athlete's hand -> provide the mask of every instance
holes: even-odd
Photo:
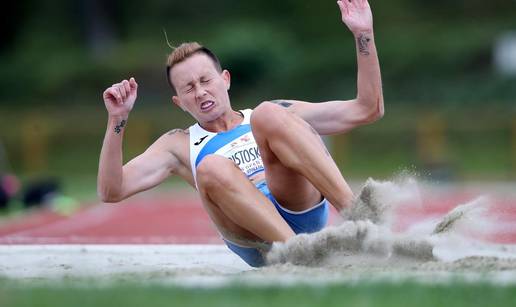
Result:
[[[373,24],[372,13],[369,4],[367,0],[338,0],[337,3],[340,9],[342,16],[342,21],[345,23],[352,33],[356,34],[362,32],[369,32],[373,30]]]
[[[137,97],[137,91],[138,85],[133,77],[128,80],[124,80],[119,83],[113,85],[105,90],[103,94],[103,99],[107,110],[110,116],[123,116],[127,117],[133,107],[135,101]]]

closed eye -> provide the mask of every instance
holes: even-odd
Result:
[[[210,79],[204,79],[206,80],[201,80],[201,83],[204,84],[208,83],[212,80]]]

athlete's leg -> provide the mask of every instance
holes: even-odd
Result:
[[[253,111],[251,119],[251,127],[262,157],[266,171],[267,182],[271,192],[282,206],[292,210],[299,211],[309,208],[320,201],[320,192],[339,210],[349,206],[353,198],[353,193],[344,179],[317,132],[306,122],[286,109],[272,103],[266,102],[261,104]]]
[[[221,156],[209,155],[204,158],[197,168],[197,182],[202,201],[213,221],[222,233],[228,231],[237,236],[253,240],[259,239],[268,242],[284,241],[295,235],[289,225],[285,222],[272,203],[253,185],[236,165],[230,160]]]

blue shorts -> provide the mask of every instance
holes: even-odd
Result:
[[[296,234],[303,233],[312,233],[320,230],[327,224],[329,212],[329,208],[327,200],[325,199],[311,208],[304,211],[295,212],[282,207],[277,201],[271,193],[265,181],[261,181],[256,186],[275,206],[277,210],[283,218],[290,226]],[[223,238],[226,244],[229,248],[231,250],[243,259],[248,265],[255,267],[260,267],[266,264],[262,252],[256,248],[242,246]]]

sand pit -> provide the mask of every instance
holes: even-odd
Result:
[[[221,278],[228,275],[237,274],[250,268],[223,245],[9,245],[0,246],[0,276],[23,281],[47,281],[91,279],[106,281],[123,279],[137,282],[149,280],[162,281],[178,281],[188,278],[196,279],[206,277]]]
[[[397,182],[378,182],[370,179],[364,186],[353,208],[343,214],[344,221],[315,234],[298,236],[284,244],[275,244],[268,257],[269,266],[257,270],[249,267],[223,245],[154,245],[150,244],[130,245],[0,245],[0,277],[30,282],[51,281],[86,281],[98,283],[115,281],[171,283],[184,286],[210,286],[231,283],[278,284],[348,282],[378,280],[403,281],[408,279],[426,282],[449,282],[458,278],[473,281],[487,281],[516,284],[516,245],[495,242],[501,230],[516,227],[514,215],[492,214],[501,208],[493,208],[488,198],[477,198],[458,206],[447,214],[429,217],[414,222],[400,230],[397,211],[403,207],[415,208],[422,205],[417,182],[411,179],[404,179]]]
[[[256,269],[249,267],[222,245],[42,245],[25,246],[0,246],[0,276],[8,279],[31,283],[36,282],[84,282],[95,285],[121,281],[139,283],[161,283],[185,286],[217,286],[235,282],[255,284],[295,284],[299,283],[314,284],[341,282],[375,281],[380,280],[394,281],[415,280],[425,282],[448,282],[458,278],[466,280],[516,284],[516,259],[508,257],[486,256],[468,256],[451,261],[422,261],[404,257],[389,258],[361,255],[334,254],[332,260],[320,266],[304,266],[287,263]],[[514,255],[513,251],[506,250]]]

